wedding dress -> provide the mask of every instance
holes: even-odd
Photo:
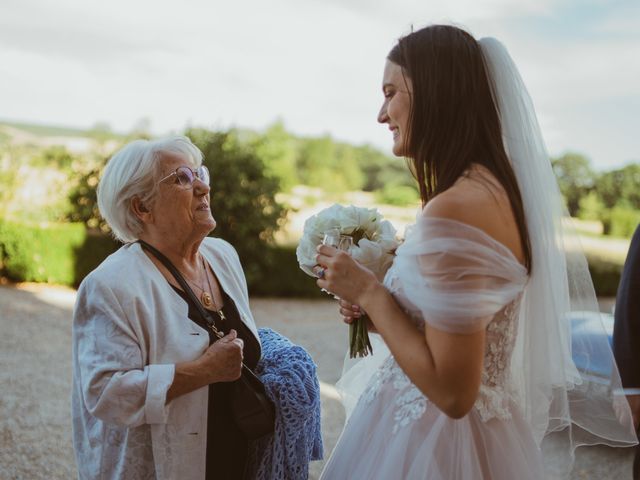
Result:
[[[534,107],[516,68],[502,43],[487,37],[480,41],[496,105],[500,115],[504,144],[521,191],[532,253],[532,271],[530,276],[509,249],[479,229],[457,221],[425,217],[420,211],[384,280],[385,287],[421,331],[427,321],[434,328],[453,333],[487,332],[481,386],[473,409],[461,419],[450,419],[425,397],[404,373],[381,340],[374,344],[375,355],[356,362],[345,362],[345,371],[337,386],[342,394],[348,417],[342,434],[320,478],[328,480],[494,480],[566,478],[572,469],[575,449],[583,445],[631,446],[638,442],[604,327],[590,335],[572,336],[571,313],[579,311],[599,312],[588,268],[577,239],[563,220],[565,209],[535,115]],[[608,362],[610,371],[603,377],[594,376],[589,368],[595,358]]]
[[[507,248],[477,228],[451,220],[428,218],[419,215],[415,226],[407,233],[405,241],[398,249],[396,260],[385,277],[384,284],[400,305],[420,329],[424,330],[425,312],[433,326],[444,330],[469,332],[484,328],[486,332],[484,367],[479,395],[471,412],[460,420],[450,419],[427,399],[402,371],[392,355],[388,355],[371,379],[361,396],[323,472],[322,479],[494,479],[537,479],[542,477],[541,457],[531,431],[519,407],[509,369],[510,357],[515,345],[522,294],[527,282],[527,271]],[[416,302],[414,296],[421,291],[423,298]],[[416,303],[427,309],[416,308]]]

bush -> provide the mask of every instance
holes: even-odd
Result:
[[[103,261],[107,257],[123,245],[111,236],[103,234],[97,231],[88,231],[83,243],[74,247],[73,252],[74,274],[73,286],[77,288],[83,279]]]
[[[251,296],[294,297],[319,298],[330,298],[318,288],[314,279],[306,274],[299,268],[294,247],[271,246],[266,253],[272,260],[270,268],[260,270],[249,282],[249,291]],[[248,268],[241,256],[241,261],[245,270]]]
[[[604,212],[605,212],[606,208],[596,191],[592,191],[580,199],[579,204],[579,213],[578,217],[583,220],[602,221]]]
[[[376,192],[376,200],[381,203],[391,205],[400,206],[417,205],[420,199],[418,191],[413,187],[402,185],[387,185],[380,191]]]
[[[640,222],[640,211],[628,206],[622,205],[617,205],[611,209],[610,216],[610,235],[619,237],[628,238],[632,236],[637,226]]]
[[[85,227],[81,224],[53,224],[44,226],[26,225],[4,221],[0,221],[0,275],[13,281],[28,281],[56,283],[70,285],[74,284],[75,274],[74,249],[85,241]]]
[[[596,294],[599,297],[615,296],[619,284],[623,266],[623,263],[617,262],[599,257],[594,255],[587,255],[589,269],[593,282]]]
[[[257,156],[252,147],[242,142],[237,131],[215,132],[199,129],[192,129],[186,133],[204,154],[206,164],[211,172],[211,207],[217,226],[212,235],[228,241],[236,248],[244,266],[245,274],[249,283],[254,284],[264,271],[270,271],[278,265],[270,255],[274,234],[286,219],[286,209],[276,201],[275,197],[279,190],[279,179],[269,176],[261,158]]]

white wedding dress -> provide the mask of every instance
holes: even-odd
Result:
[[[455,420],[444,414],[419,391],[389,354],[371,378],[359,399],[320,478],[329,480],[350,479],[384,480],[407,479],[453,480],[458,479],[489,480],[538,479],[543,477],[542,457],[529,425],[523,417],[510,369],[511,357],[518,335],[518,319],[522,297],[528,280],[527,271],[507,248],[479,229],[453,220],[427,218],[419,215],[415,226],[408,233],[383,283],[400,305],[422,331],[426,320],[433,326],[446,331],[462,333],[486,329],[486,343],[481,386],[474,407],[465,417]]]

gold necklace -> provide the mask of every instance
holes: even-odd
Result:
[[[201,298],[205,306],[209,306],[207,304],[208,301],[210,306],[212,302],[216,312],[219,316],[222,321],[225,321],[226,319],[225,315],[221,308],[218,308],[214,298],[207,292],[203,290],[203,294]],[[213,293],[213,291],[210,280],[207,265],[203,256],[201,256],[203,265],[205,270],[205,274],[207,281],[208,286],[210,291]]]

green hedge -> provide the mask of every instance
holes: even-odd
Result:
[[[259,274],[250,279],[249,290],[251,295],[256,296],[289,297],[322,298],[329,298],[326,294],[321,292],[315,283],[315,279],[307,275],[299,268],[294,247],[270,247],[265,250],[265,255],[268,262],[265,267],[261,269]],[[243,264],[243,268],[247,270],[247,265]]]
[[[597,256],[588,256],[589,269],[594,285],[597,296],[602,297],[615,297],[620,280],[623,266],[623,263],[610,260],[603,259]]]
[[[58,283],[77,287],[84,277],[121,245],[105,235],[86,233],[83,224],[60,224],[45,226],[22,225],[0,220],[0,275],[13,281],[28,281]],[[315,280],[299,270],[294,247],[265,247],[260,264],[248,265],[243,260],[243,267],[248,273],[249,288],[251,296],[329,298],[316,287]],[[615,296],[622,269],[621,263],[592,256],[589,260],[589,267],[598,296]]]
[[[74,268],[74,249],[83,243],[86,237],[84,225],[80,224],[24,225],[0,220],[0,275],[13,281],[22,281],[45,282],[72,285],[75,279]]]

